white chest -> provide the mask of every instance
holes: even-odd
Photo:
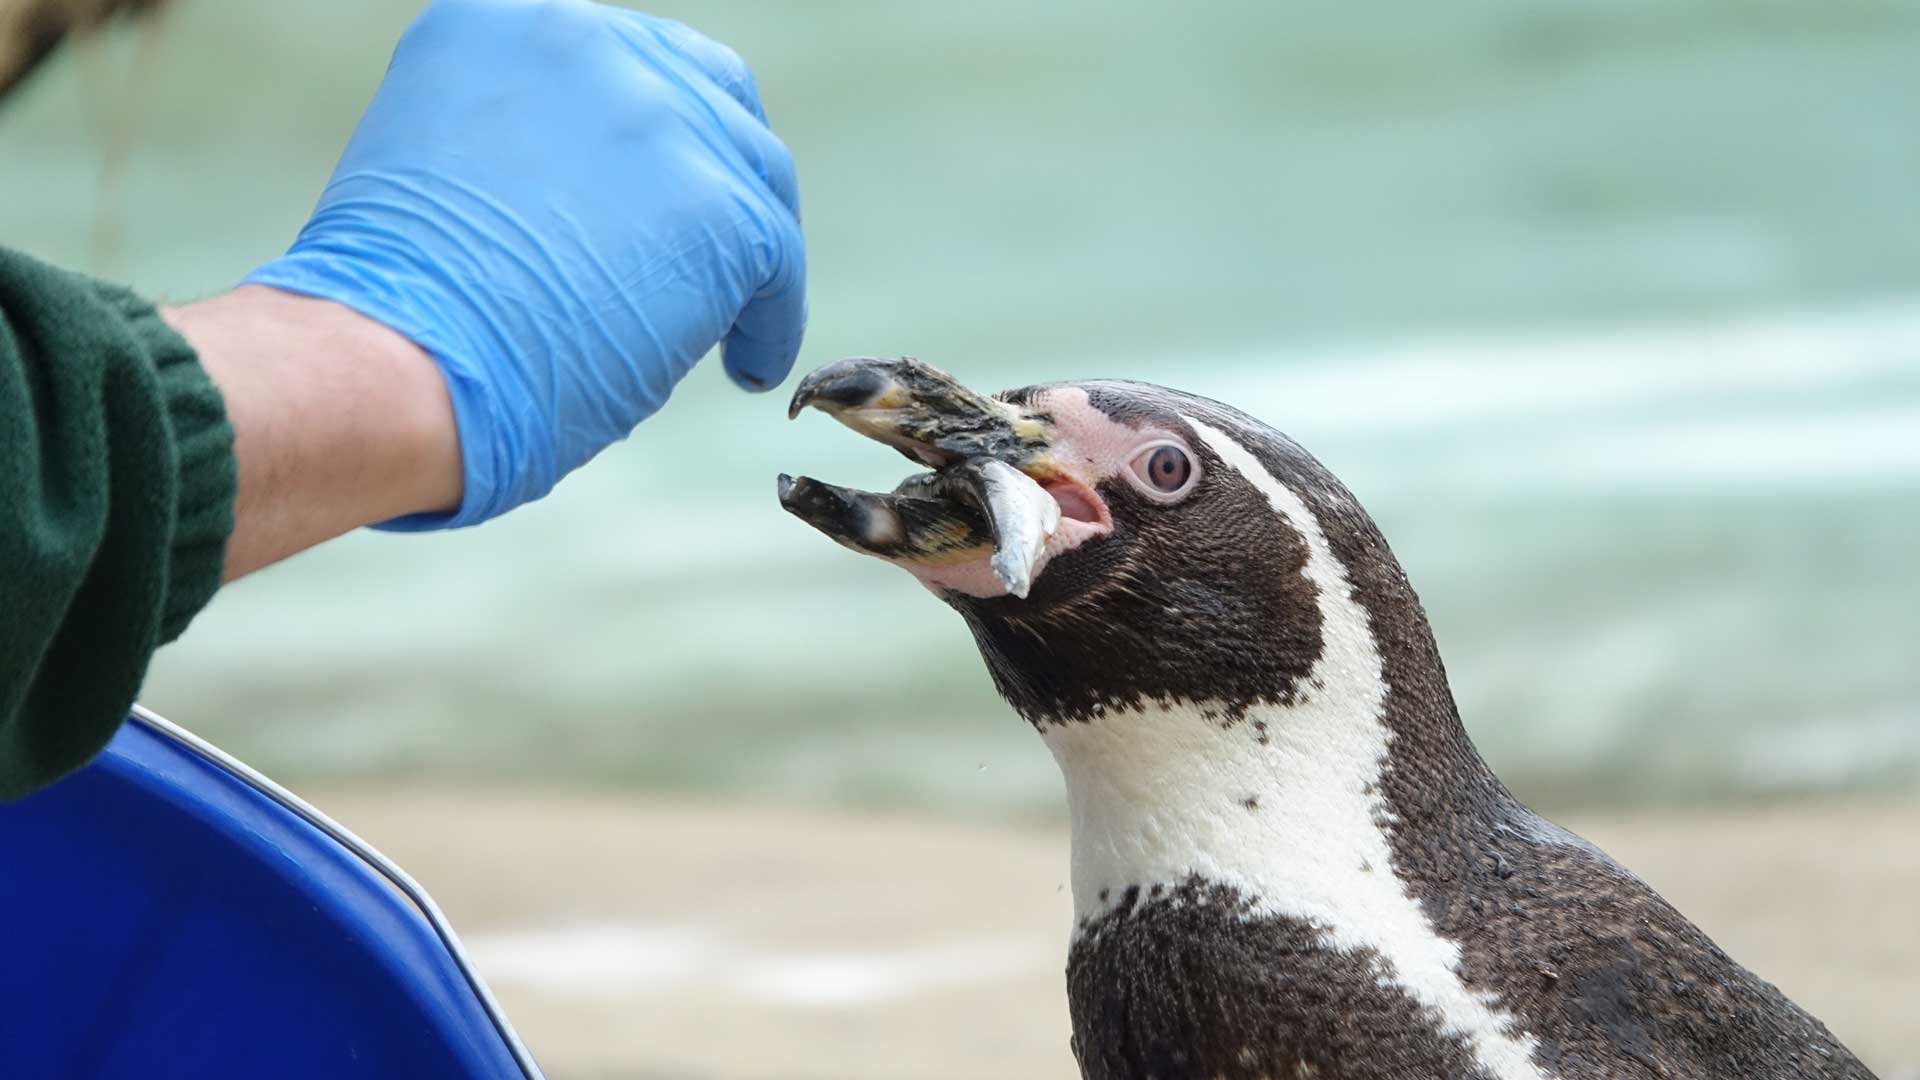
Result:
[[[1065,777],[1072,820],[1072,880],[1077,919],[1097,917],[1123,901],[1129,887],[1174,886],[1194,876],[1233,888],[1254,905],[1248,917],[1285,916],[1321,927],[1331,948],[1372,951],[1392,966],[1386,980],[1437,1012],[1448,1031],[1466,1040],[1490,1074],[1503,1080],[1541,1080],[1530,1058],[1535,1041],[1458,977],[1459,946],[1436,932],[1392,870],[1387,811],[1375,788],[1391,741],[1381,713],[1385,695],[1380,656],[1367,619],[1313,512],[1232,438],[1202,422],[1189,421],[1216,454],[1262,492],[1307,544],[1305,574],[1317,587],[1323,649],[1292,705],[1257,708],[1230,727],[1204,702],[1111,713],[1042,732]]]

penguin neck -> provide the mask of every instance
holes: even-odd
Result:
[[[1038,725],[1065,779],[1072,828],[1072,883],[1077,921],[1082,925],[1111,911],[1153,899],[1193,879],[1231,887],[1252,905],[1248,913],[1283,914],[1366,933],[1383,922],[1357,913],[1401,904],[1409,885],[1395,870],[1396,832],[1454,826],[1458,815],[1486,809],[1498,784],[1465,737],[1440,679],[1440,698],[1394,699],[1371,641],[1356,655],[1329,658],[1305,695],[1286,705],[1255,705],[1236,721],[1206,702],[1151,703],[1077,722]],[[1411,724],[1411,707],[1431,708]]]
[[[1210,702],[1148,696],[1136,705],[1074,722],[1037,722],[1065,777],[1073,826],[1073,877],[1076,911],[1083,924],[1123,904],[1142,901],[1194,878],[1233,888],[1257,912],[1289,915],[1356,935],[1355,945],[1377,930],[1415,938],[1428,931],[1411,896],[1414,874],[1399,874],[1393,853],[1419,829],[1444,834],[1470,824],[1461,818],[1499,814],[1510,801],[1462,729],[1427,620],[1401,569],[1370,520],[1349,499],[1307,501],[1275,480],[1244,447],[1199,423],[1200,436],[1261,491],[1303,541],[1307,557],[1299,573],[1314,586],[1321,647],[1304,679],[1241,712]]]

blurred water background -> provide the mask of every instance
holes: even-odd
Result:
[[[1915,787],[1920,768],[1920,1],[1485,2],[1418,8],[1344,4],[782,3],[654,4],[738,48],[755,66],[770,116],[798,157],[811,253],[813,319],[802,367],[852,353],[915,353],[984,388],[1107,374],[1160,381],[1238,404],[1297,436],[1350,484],[1381,522],[1430,609],[1470,731],[1516,790],[1550,807]],[[842,552],[779,511],[772,490],[779,470],[890,487],[905,463],[815,415],[788,425],[782,395],[739,395],[712,365],[695,372],[665,411],[541,503],[483,529],[433,537],[357,534],[230,588],[156,664],[144,700],[281,778],[498,778],[1027,816],[1059,805],[1052,761],[992,692],[963,626],[901,573]],[[284,247],[306,216],[415,3],[183,0],[159,25],[69,52],[0,110],[0,241],[179,300],[220,289]]]

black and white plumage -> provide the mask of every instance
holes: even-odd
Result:
[[[838,541],[906,567],[966,618],[1001,694],[1041,733],[1065,777],[1073,828],[1072,880],[1077,922],[1067,964],[1075,1052],[1089,1080],[1294,1078],[1540,1080],[1871,1078],[1871,1074],[1815,1019],[1730,958],[1655,892],[1599,850],[1522,806],[1489,770],[1462,728],[1423,609],[1378,529],[1348,491],[1303,449],[1257,420],[1219,403],[1144,384],[1104,382],[1034,387],[988,400],[964,395],[944,374],[910,361],[845,361],[809,376],[796,396],[937,470],[886,496],[782,478],[782,503]],[[985,444],[1056,502],[1061,520],[1036,543],[1004,536],[1014,518],[983,499],[977,484],[944,479]],[[991,560],[1029,546],[1022,597]]]

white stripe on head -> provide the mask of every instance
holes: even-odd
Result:
[[[1255,905],[1247,917],[1286,916],[1322,927],[1332,948],[1372,950],[1394,966],[1388,981],[1437,1013],[1446,1031],[1465,1040],[1483,1066],[1498,1080],[1538,1080],[1531,1035],[1511,1036],[1516,1021],[1463,984],[1458,973],[1459,945],[1437,933],[1394,873],[1387,833],[1388,809],[1376,792],[1391,737],[1381,713],[1386,692],[1380,657],[1365,610],[1353,596],[1345,568],[1331,550],[1319,518],[1231,435],[1188,417],[1192,428],[1219,459],[1259,491],[1308,547],[1305,575],[1317,588],[1322,650],[1293,705],[1253,707],[1244,720],[1227,728],[1209,702],[1184,702],[1095,716],[1090,722],[1047,726],[1042,733],[1065,776],[1072,819],[1072,878],[1077,919],[1098,917],[1120,902],[1129,886],[1176,885],[1194,875],[1234,888]]]

